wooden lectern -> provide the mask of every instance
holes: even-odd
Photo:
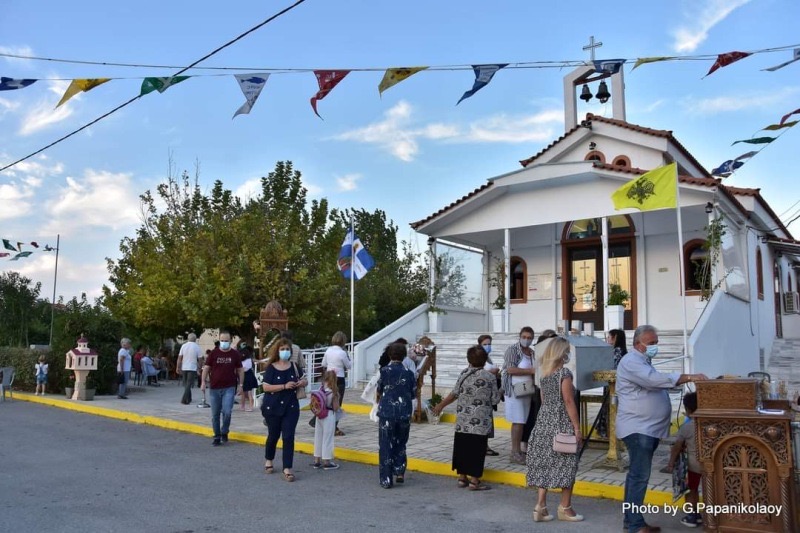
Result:
[[[697,382],[698,408],[694,415],[698,458],[703,468],[703,501],[705,505],[704,524],[707,531],[768,532],[796,532],[800,526],[797,520],[797,495],[793,480],[793,461],[791,439],[792,412],[787,401],[784,409],[758,409],[758,381],[751,379],[721,379]],[[715,506],[721,506],[719,514],[707,512]],[[774,512],[778,505],[781,513]]]

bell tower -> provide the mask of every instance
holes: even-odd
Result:
[[[610,99],[612,104],[612,118],[626,121],[624,90],[624,81],[622,65],[623,60],[595,60],[595,49],[602,46],[602,42],[596,42],[591,35],[589,44],[582,48],[590,53],[590,60],[584,65],[580,66],[564,77],[564,93],[565,131],[568,131],[578,125],[577,99],[579,89],[581,93],[580,98],[588,103],[594,96],[603,104]],[[593,96],[590,84],[598,81],[597,94]],[[606,81],[607,77],[611,84],[610,93]]]

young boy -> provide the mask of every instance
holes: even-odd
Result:
[[[697,396],[695,392],[691,392],[684,395],[683,402],[687,417],[687,421],[680,427],[677,433],[675,442],[672,446],[669,462],[665,470],[670,472],[674,469],[675,463],[685,446],[688,459],[688,492],[685,497],[686,503],[690,505],[690,509],[694,511],[687,514],[681,520],[682,524],[688,527],[702,527],[702,519],[701,514],[697,512],[698,496],[698,489],[702,474],[702,468],[697,458],[695,431],[695,425],[691,417],[697,408]]]

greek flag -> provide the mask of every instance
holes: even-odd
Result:
[[[345,238],[337,261],[339,269],[345,279],[350,279],[352,271],[354,272],[355,280],[361,280],[374,266],[374,261],[352,229],[349,229]]]

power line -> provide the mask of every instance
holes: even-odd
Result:
[[[187,66],[176,72],[172,77],[177,76],[193,68],[197,65],[228,47],[305,2],[305,0],[297,0],[296,2],[273,15],[258,24]],[[42,152],[67,139],[102,120],[137,100],[141,98],[141,93],[86,124],[48,144],[48,145],[33,152],[20,159],[0,168],[0,173]]]

